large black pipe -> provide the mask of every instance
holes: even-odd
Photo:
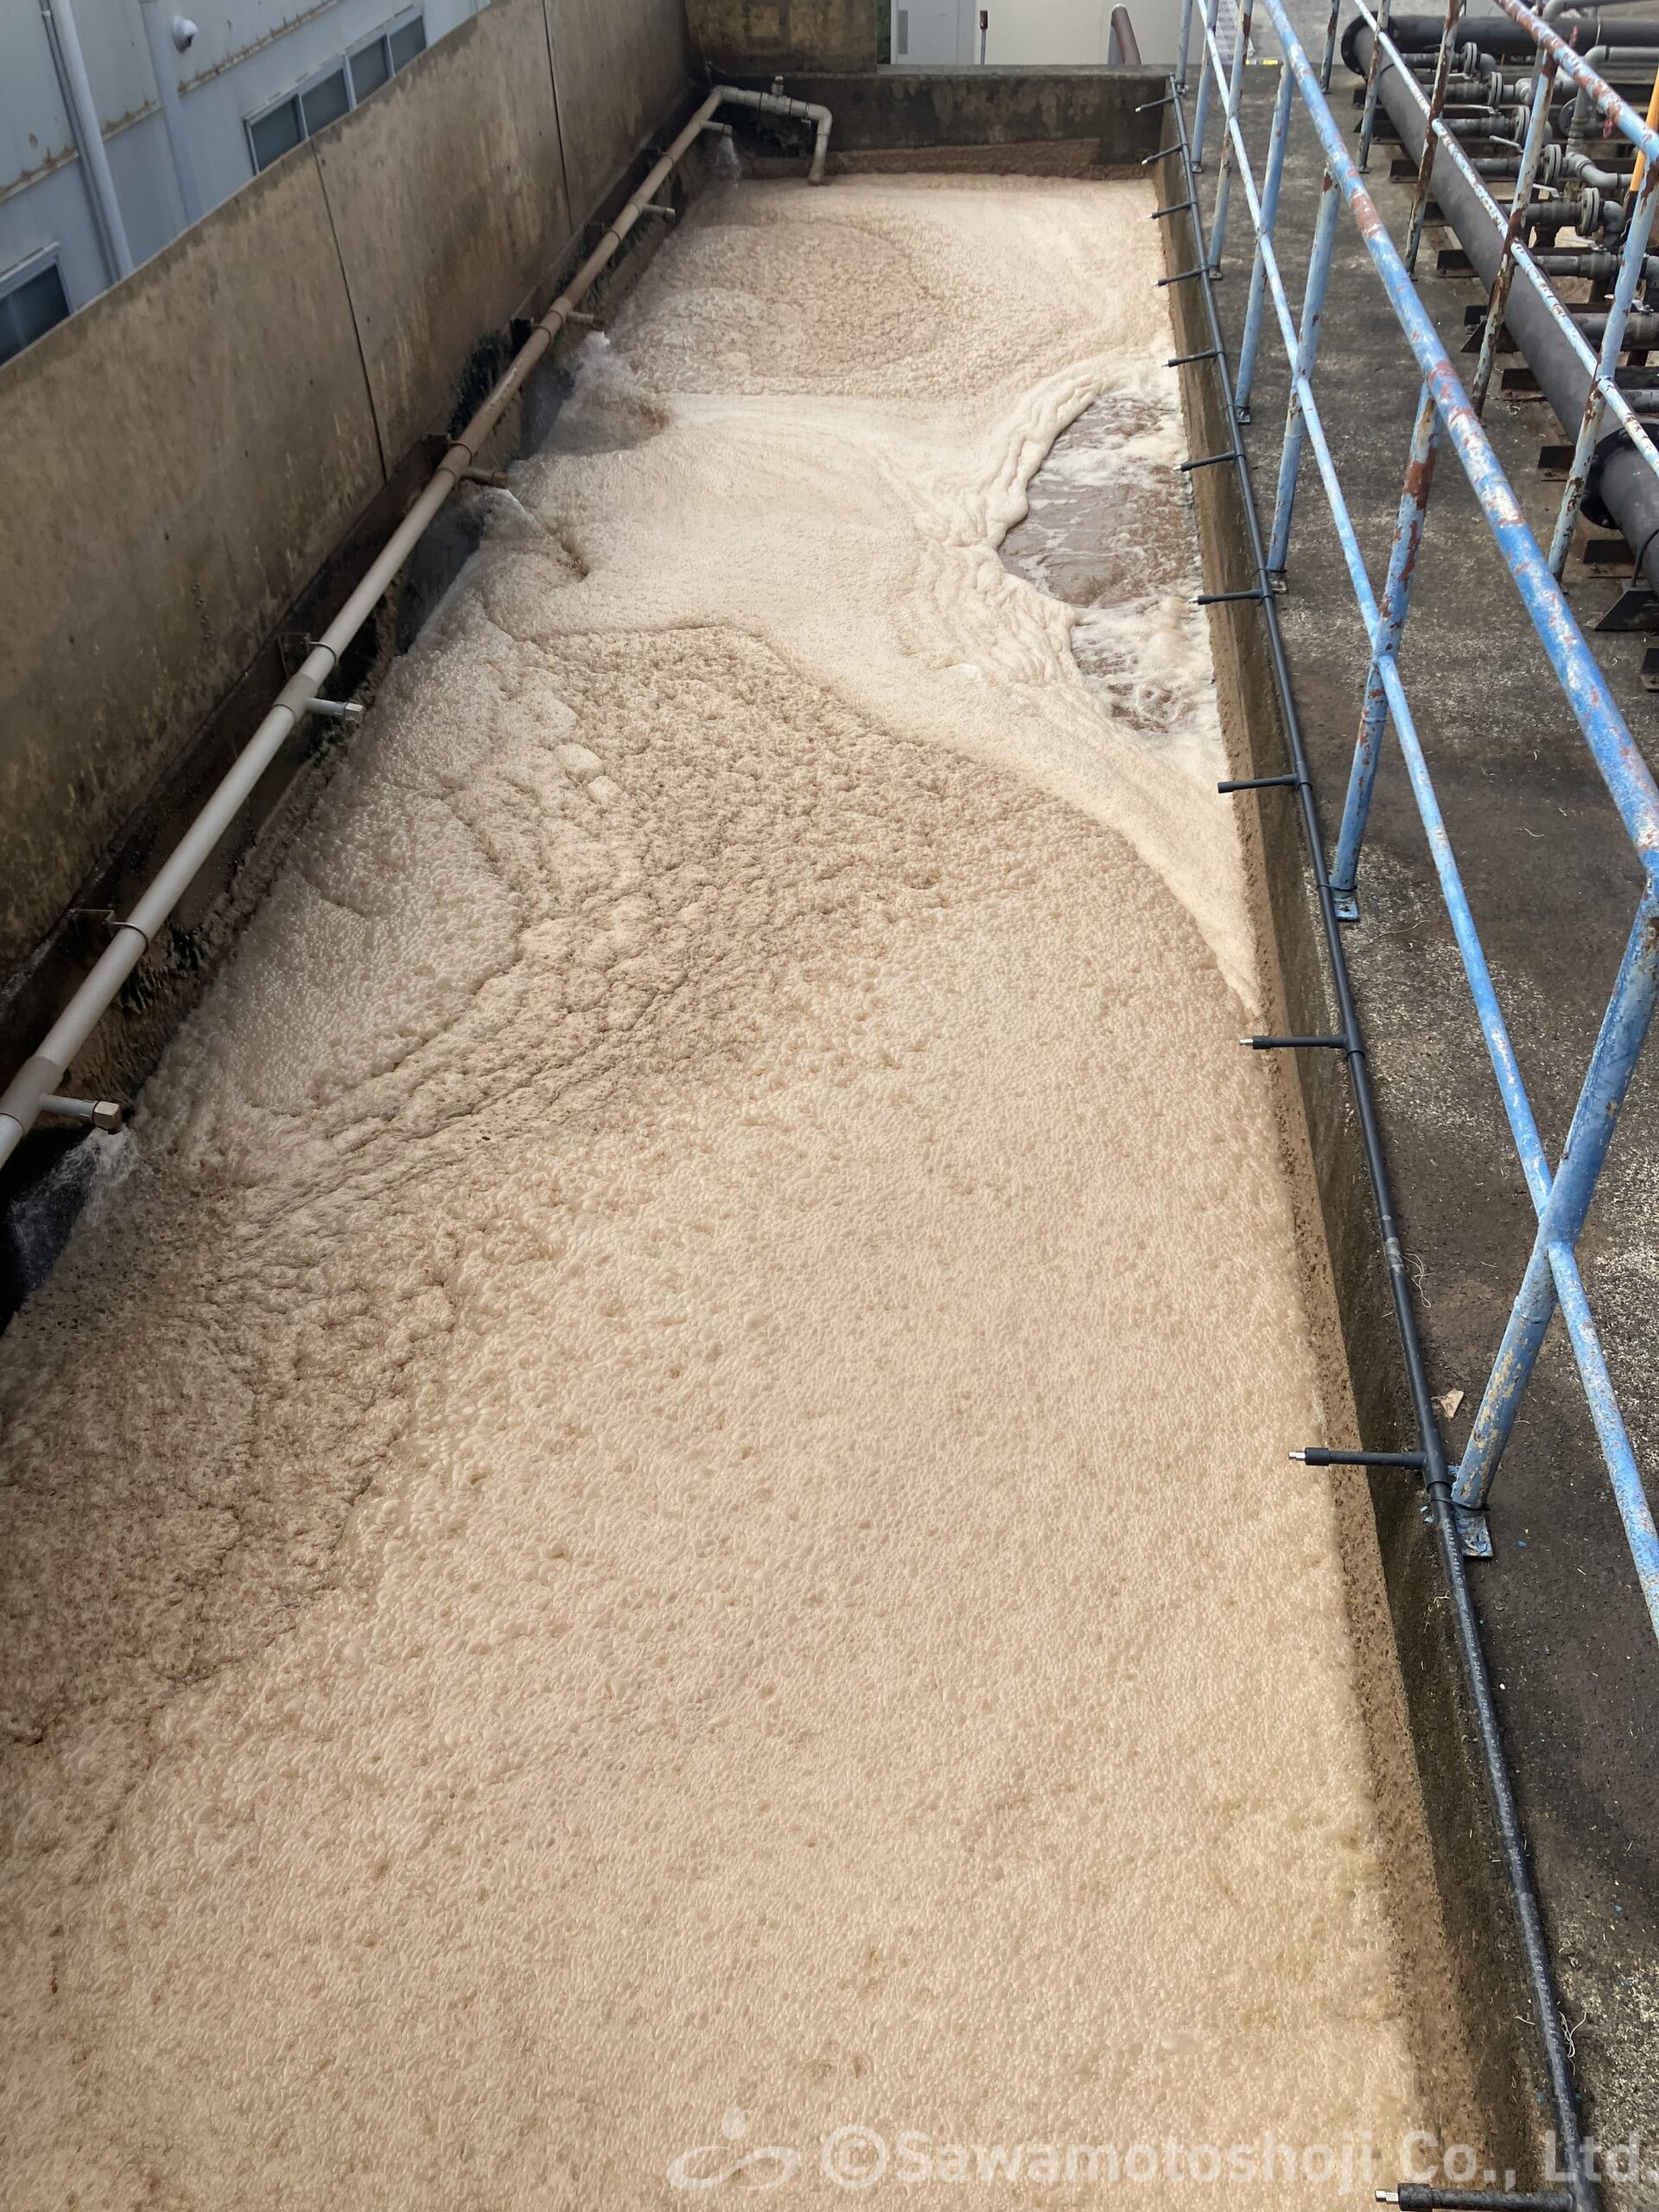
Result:
[[[1594,46],[1659,48],[1659,20],[1634,21],[1618,9],[1605,14],[1593,9],[1565,13],[1552,22],[1549,28],[1569,44],[1576,43],[1579,52],[1586,53]],[[1530,33],[1505,16],[1464,19],[1455,33],[1459,44],[1473,44],[1484,53],[1504,59],[1532,60],[1536,51]],[[1426,54],[1438,50],[1444,31],[1444,16],[1393,14],[1387,27],[1390,40],[1402,53]],[[1369,54],[1368,29],[1356,17],[1343,41],[1343,52],[1351,67],[1355,66],[1350,45],[1357,32],[1366,32]]]
[[[1659,593],[1659,483],[1620,430],[1602,437],[1591,471],[1584,512],[1592,522],[1610,523],[1624,532],[1649,585]],[[1517,278],[1510,291],[1504,321],[1568,437],[1576,438],[1590,388],[1590,373],[1529,283]],[[1502,233],[1450,159],[1441,158],[1434,164],[1432,193],[1489,292],[1495,281],[1502,251]],[[1385,63],[1379,75],[1378,97],[1410,160],[1421,162],[1426,122],[1417,99],[1393,65]],[[1363,22],[1355,22],[1344,44],[1344,58],[1361,76],[1370,68],[1373,35]]]

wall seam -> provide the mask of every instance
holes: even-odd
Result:
[[[565,198],[565,220],[572,237],[578,235],[582,226],[572,200],[566,152],[566,138],[560,106],[550,10],[552,0],[541,0],[550,68],[550,79],[556,131],[558,139],[561,170]]]
[[[390,480],[385,447],[356,302],[340,240],[321,158],[315,141],[308,141],[342,281],[364,382],[365,393],[375,440],[383,486]]]

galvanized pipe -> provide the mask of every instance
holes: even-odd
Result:
[[[1334,250],[1342,198],[1327,168],[1322,180],[1320,205],[1313,242],[1299,327],[1299,344],[1294,359],[1268,548],[1268,568],[1273,577],[1284,575],[1305,431],[1303,392],[1311,384],[1323,321],[1323,307]]]
[[[1202,172],[1213,75],[1206,58],[1209,48],[1213,45],[1218,16],[1219,0],[1205,0],[1200,34],[1199,83],[1194,118],[1191,165],[1195,175]]]
[[[446,454],[425,487],[160,870],[41,1044],[0,1096],[0,1165],[10,1156],[124,982],[303,715],[432,520],[476,461],[478,452],[537,365],[545,356],[657,193],[723,103],[810,119],[817,127],[811,172],[821,180],[831,122],[828,109],[778,96],[721,86],[712,91],[627,202]]]
[[[1455,1497],[1468,1508],[1484,1503],[1557,1300],[1558,1254],[1572,1258],[1659,995],[1659,901],[1649,885],[1640,904],[1560,1161],[1538,1214],[1538,1225],[1528,1268],[1459,1469]],[[1659,1626],[1659,1544],[1643,1500],[1650,1556],[1643,1589]]]
[[[1325,44],[1321,65],[1319,79],[1322,90],[1328,93],[1337,51],[1342,0],[1331,0],[1327,25]]]
[[[1477,1513],[1485,1499],[1550,1315],[1559,1305],[1649,1616],[1659,1634],[1659,1537],[1577,1265],[1573,1246],[1659,993],[1659,909],[1645,810],[1619,809],[1647,866],[1649,879],[1603,1029],[1580,1092],[1567,1147],[1573,1173],[1559,1198],[1497,1002],[1392,654],[1375,656],[1425,827],[1511,1131],[1541,1226],[1534,1255],[1483,1398],[1473,1440],[1452,1494],[1454,1506]],[[1648,143],[1652,132],[1602,86],[1592,86],[1592,98],[1625,134]],[[1559,41],[1543,41],[1544,70],[1564,64]],[[1633,218],[1630,244],[1632,267],[1643,241]],[[1375,639],[1379,626],[1361,593],[1368,627]],[[1545,292],[1533,297],[1564,314]],[[1514,250],[1513,219],[1505,237]]]
[[[1381,47],[1374,47],[1365,74],[1366,81],[1357,156],[1357,170],[1363,175],[1368,169],[1373,140],[1378,96],[1377,78],[1381,58]],[[1391,0],[1381,0],[1377,16],[1378,27],[1385,37],[1392,35]],[[1359,73],[1348,51],[1348,41],[1345,36],[1343,42],[1344,59]]]
[[[1250,41],[1252,0],[1243,0],[1237,26],[1231,70],[1225,90],[1224,114],[1224,147],[1221,169],[1212,214],[1209,243],[1209,257],[1211,271],[1218,270],[1224,243],[1234,161],[1234,150],[1230,127],[1238,116],[1241,91]]]

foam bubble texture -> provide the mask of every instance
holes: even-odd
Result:
[[[530,2208],[661,2205],[666,2165],[741,2101],[761,2140],[805,2145],[848,2120],[975,2138],[1382,2139],[1423,2115],[1366,1757],[1367,1668],[1352,1639],[1327,1487],[1283,1465],[1321,1417],[1262,1071],[1234,1044],[1249,950],[1230,827],[1185,761],[1083,681],[1058,607],[999,566],[995,546],[1057,430],[1168,348],[1137,188],[883,179],[718,192],[658,261],[474,563],[383,694],[234,957],[151,1084],[121,1179],[0,1348],[7,1850],[0,1872],[0,2009],[10,2205]],[[1172,683],[1211,715],[1187,644]]]

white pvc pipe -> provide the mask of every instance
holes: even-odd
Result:
[[[170,24],[162,20],[162,0],[140,0],[140,12],[144,26],[174,169],[187,227],[201,219],[203,206],[194,165],[194,156],[186,133],[176,76],[176,53]]]
[[[817,128],[809,181],[822,181],[832,118],[828,108],[775,96],[719,86],[711,92],[622,209],[445,455],[423,490],[149,887],[41,1044],[0,1096],[0,1165],[11,1155],[173,909],[218,843],[452,491],[475,463],[477,452],[671,172],[724,101],[812,120]]]
[[[77,146],[111,264],[111,282],[131,274],[135,266],[106,155],[101,124],[79,41],[71,0],[41,0],[41,10],[60,66]]]
[[[725,102],[810,120],[816,124],[816,137],[807,181],[817,185],[823,181],[832,120],[831,111],[823,105],[790,99],[780,95],[755,92],[733,87],[722,87],[715,94],[716,102]]]

